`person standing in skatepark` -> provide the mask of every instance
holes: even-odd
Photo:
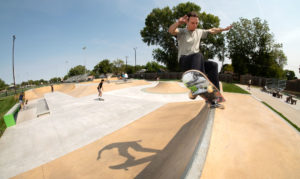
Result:
[[[193,69],[198,70],[206,74],[210,81],[219,89],[218,69],[218,65],[216,62],[205,60],[200,50],[200,43],[201,39],[207,38],[208,33],[213,34],[221,33],[222,31],[226,31],[230,30],[233,26],[229,26],[225,28],[213,28],[205,30],[206,29],[201,29],[197,28],[199,23],[198,13],[194,12],[191,12],[186,15],[178,19],[178,21],[173,24],[169,27],[169,33],[173,35],[177,36],[178,46],[178,58],[180,66],[181,71],[185,71]],[[178,26],[186,23],[186,28],[178,28]]]
[[[103,84],[104,80],[102,79],[97,88],[98,92],[98,96],[101,97],[102,97],[103,88]],[[100,99],[100,98],[99,97],[99,99]]]
[[[251,86],[251,82],[252,84],[251,79],[249,79],[248,82],[248,90],[250,90]]]

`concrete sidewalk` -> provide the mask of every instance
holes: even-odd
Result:
[[[282,99],[273,97],[272,95],[261,91],[261,89],[257,87],[251,87],[251,91],[247,90],[247,86],[245,85],[236,84],[238,85],[238,86],[247,91],[251,93],[252,96],[260,100],[265,102],[281,113],[286,117],[292,122],[299,127],[300,127],[300,104],[298,101],[297,105],[292,105],[288,103],[285,102],[286,98],[285,94]]]

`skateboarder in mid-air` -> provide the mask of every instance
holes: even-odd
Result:
[[[173,24],[169,27],[169,33],[173,35],[177,36],[178,46],[178,58],[181,71],[185,71],[193,69],[198,70],[206,74],[209,80],[219,89],[218,69],[218,65],[216,62],[205,60],[200,50],[200,40],[206,38],[208,34],[215,34],[230,30],[233,26],[229,26],[225,28],[213,28],[205,30],[206,29],[201,29],[197,28],[199,23],[198,13],[194,12],[191,12],[186,15],[178,19],[178,21]],[[178,26],[186,23],[186,28],[178,28]],[[217,102],[213,101],[211,106],[218,106]]]
[[[102,79],[97,88],[98,90],[98,96],[101,97],[102,97],[103,85],[104,80]]]

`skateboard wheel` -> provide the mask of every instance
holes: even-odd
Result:
[[[213,92],[213,88],[210,84],[207,88],[208,93],[212,93]]]
[[[189,96],[189,98],[193,100],[197,97],[197,95],[193,95],[190,91]]]

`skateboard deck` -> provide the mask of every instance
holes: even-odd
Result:
[[[215,87],[213,83],[209,80],[205,74],[200,71],[196,70],[189,70],[185,72],[184,72],[182,76],[182,81],[189,90],[190,88],[190,92],[189,96],[191,99],[195,99],[198,95],[202,97],[205,101],[211,102],[216,101],[219,103],[225,101],[225,99],[218,89],[219,88]]]

